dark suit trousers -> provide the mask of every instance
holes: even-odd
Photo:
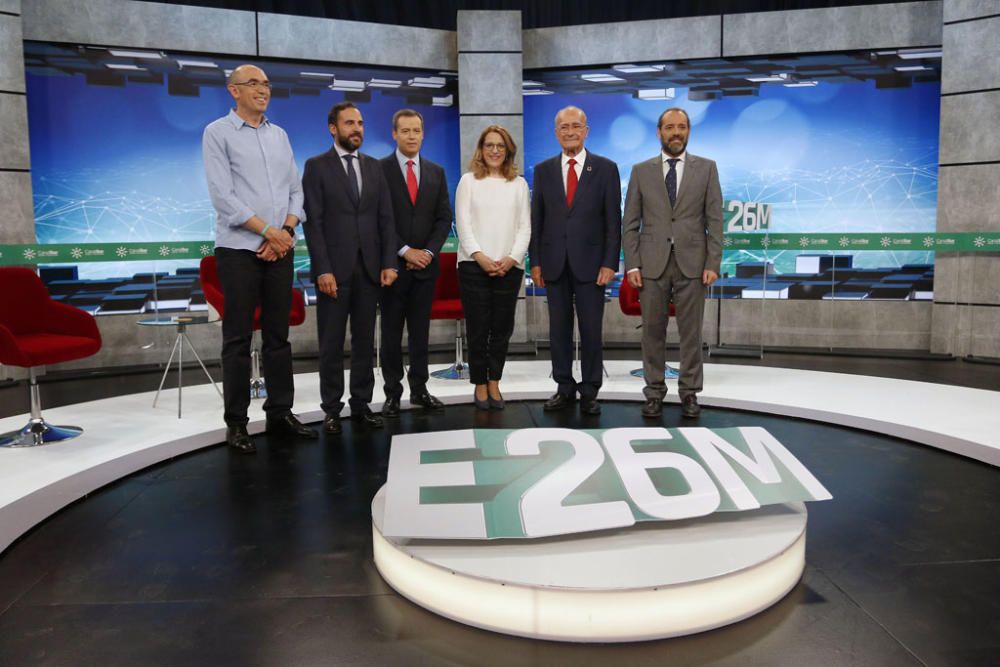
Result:
[[[224,419],[228,425],[248,424],[247,412],[250,403],[251,351],[254,311],[260,304],[262,345],[261,352],[262,369],[268,392],[263,408],[270,417],[290,414],[293,403],[293,384],[291,346],[288,340],[289,318],[292,302],[293,253],[274,263],[258,259],[253,251],[224,248],[216,248],[215,253],[218,273],[224,298],[222,362],[224,392]]]
[[[359,253],[356,259],[350,282],[346,284],[338,283],[338,295],[336,299],[317,291],[317,320],[320,358],[320,379],[321,407],[326,415],[339,415],[343,408],[344,380],[344,347],[348,322],[351,330],[350,401],[351,413],[363,412],[372,400],[374,385],[373,359],[375,320],[380,288],[368,277]]]
[[[639,290],[643,329],[641,341],[645,382],[644,395],[648,398],[663,398],[667,390],[664,378],[666,333],[669,316],[669,303],[672,297],[676,308],[676,317],[680,341],[680,365],[679,392],[681,398],[701,391],[703,386],[702,337],[705,297],[704,287],[700,279],[685,278],[675,260],[675,252],[672,248],[663,274],[655,279],[643,276],[643,287]]]
[[[466,320],[469,354],[470,380],[473,384],[486,384],[488,380],[500,381],[505,363],[509,340],[513,332],[517,299],[524,272],[521,268],[513,268],[503,277],[491,277],[474,261],[459,262],[458,272],[460,295]]]
[[[430,315],[435,289],[435,279],[416,279],[410,271],[401,270],[397,279],[391,287],[381,289],[381,349],[385,396],[401,397],[402,391],[403,366],[402,337],[404,322],[408,333],[408,353],[410,364],[407,376],[411,394],[424,390],[428,377],[428,354]]]
[[[574,276],[567,263],[559,279],[545,282],[548,305],[553,378],[557,384],[559,393],[569,396],[575,396],[577,392],[584,398],[596,398],[603,378],[602,327],[604,307],[604,288],[596,284],[596,275],[579,278]],[[580,333],[582,377],[579,385],[573,379],[573,332],[574,304]]]

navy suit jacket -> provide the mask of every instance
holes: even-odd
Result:
[[[410,272],[415,279],[435,278],[439,272],[439,254],[451,230],[452,214],[444,168],[420,156],[420,176],[416,204],[411,199],[395,151],[380,161],[391,196],[395,222],[394,252],[398,255],[398,251],[404,246],[431,251],[434,256],[432,262],[424,269]],[[397,262],[399,272],[405,271],[405,261],[398,257]]]
[[[304,207],[307,217],[303,225],[311,262],[311,273],[314,280],[321,274],[332,273],[339,284],[349,284],[356,259],[360,250],[365,271],[376,285],[380,284],[381,269],[395,269],[397,264],[392,206],[389,190],[379,161],[367,155],[358,154],[363,184],[360,200],[356,205],[352,197],[346,171],[335,149],[331,148],[328,152],[307,160],[303,174]]]
[[[540,266],[544,281],[558,281],[567,265],[576,281],[594,282],[602,266],[617,269],[621,251],[621,187],[617,164],[588,150],[572,206],[567,205],[561,167],[561,154],[535,165],[533,177],[530,255],[532,267]]]

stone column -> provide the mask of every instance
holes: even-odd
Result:
[[[35,243],[32,196],[22,35],[21,0],[0,0],[0,203],[0,244]]]
[[[1000,106],[1000,63],[996,46],[1000,41],[1000,21],[995,0],[945,0],[943,7],[943,43],[941,117],[937,223],[939,232],[1000,232],[1000,133],[997,129],[997,110]],[[1000,253],[937,253],[935,263],[935,297],[932,326],[932,351],[965,356],[1000,358]]]

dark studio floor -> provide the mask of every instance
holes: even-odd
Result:
[[[369,503],[385,478],[390,436],[395,432],[468,428],[551,426],[594,428],[642,424],[637,403],[605,403],[601,418],[544,413],[539,402],[513,403],[502,413],[482,414],[465,404],[431,416],[407,411],[384,431],[359,431],[346,421],[342,436],[296,442],[257,437],[257,456],[233,456],[223,447],[213,447],[159,465],[111,485],[66,508],[24,536],[0,557],[0,665],[825,665],[1000,665],[1000,472],[993,467],[900,440],[813,422],[707,408],[699,424],[710,427],[761,425],[771,431],[829,488],[835,500],[810,504],[806,571],[800,584],[774,607],[736,625],[684,638],[626,645],[572,645],[507,637],[460,625],[428,612],[397,595],[381,579],[373,564]],[[952,362],[768,355],[765,363],[997,388],[1000,371],[996,366]],[[149,389],[152,374],[61,380],[44,385],[46,403]],[[16,413],[20,386],[0,388],[4,414]],[[666,405],[663,425],[681,426],[678,407]]]

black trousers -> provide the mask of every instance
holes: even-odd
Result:
[[[352,413],[364,412],[372,399],[374,387],[373,361],[375,320],[380,289],[366,273],[359,253],[349,283],[338,283],[338,295],[336,299],[317,291],[317,321],[319,345],[321,407],[327,415],[339,415],[343,408],[344,380],[344,345],[349,320],[351,335],[350,388],[350,405]]]
[[[223,324],[222,366],[223,370],[224,418],[228,425],[247,424],[247,413],[250,402],[251,349],[255,308],[260,305],[261,351],[262,371],[269,393],[263,407],[268,416],[282,416],[291,413],[294,396],[291,348],[288,338],[292,300],[293,254],[289,253],[282,259],[272,262],[259,259],[253,251],[224,248],[215,249],[217,268],[225,302]]]
[[[557,384],[559,393],[572,397],[578,392],[583,398],[596,398],[603,378],[602,327],[605,295],[603,287],[596,284],[596,276],[587,276],[582,280],[574,276],[567,263],[559,279],[545,282],[550,324],[550,337],[553,378]],[[582,378],[578,385],[573,379],[573,321],[574,307],[580,334]]]
[[[408,354],[410,363],[407,377],[411,394],[423,391],[429,378],[428,365],[428,353],[430,316],[436,281],[431,277],[417,280],[411,271],[401,270],[397,279],[391,286],[381,290],[381,356],[385,396],[399,398],[402,394],[403,363],[402,346],[402,336],[404,323],[408,334]]]
[[[468,340],[470,380],[473,384],[485,384],[490,380],[497,381],[501,379],[510,338],[513,332],[517,299],[524,273],[522,269],[513,268],[503,277],[491,277],[473,261],[459,262],[459,279],[460,295],[465,315]]]

